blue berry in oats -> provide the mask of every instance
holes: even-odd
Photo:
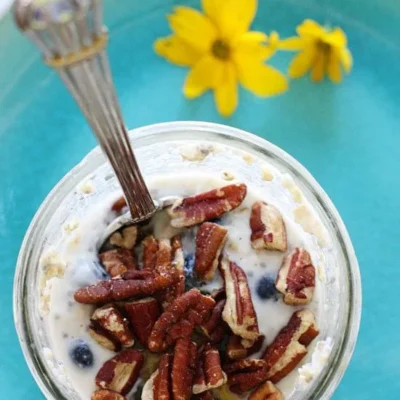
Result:
[[[92,366],[94,359],[93,354],[89,346],[85,341],[81,340],[76,340],[71,344],[70,356],[72,360],[75,364],[81,368],[88,368]]]
[[[193,288],[199,288],[205,285],[206,283],[198,279],[197,278],[194,271],[195,259],[195,258],[194,254],[187,254],[185,257],[184,269],[185,277],[185,291],[187,291]]]
[[[273,276],[269,275],[264,275],[258,282],[257,284],[256,291],[259,297],[264,300],[271,299],[277,300],[277,291],[275,285],[275,279]]]
[[[184,267],[185,275],[188,274],[192,274],[193,272],[194,267],[195,263],[195,255],[190,253],[185,256],[184,263]]]

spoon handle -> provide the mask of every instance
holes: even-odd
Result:
[[[147,219],[157,210],[145,183],[132,150],[117,98],[106,51],[107,41],[107,33],[102,21],[102,6],[99,0],[78,1],[74,0],[17,0],[14,9],[15,18],[18,26],[42,51],[45,63],[56,70],[70,92],[77,102],[98,140],[103,151],[109,160],[123,190],[133,221],[137,222]]]

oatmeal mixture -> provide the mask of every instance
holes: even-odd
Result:
[[[51,343],[51,349],[45,349],[46,358],[84,400],[120,400],[141,398],[147,400],[228,399],[272,400],[289,399],[295,389],[306,385],[320,373],[328,359],[332,344],[331,338],[320,337],[318,325],[324,302],[323,259],[319,250],[329,242],[327,234],[291,178],[265,163],[259,172],[271,189],[261,191],[246,182],[237,179],[233,168],[214,175],[191,172],[152,178],[148,184],[155,199],[173,194],[181,197],[173,206],[160,212],[146,225],[128,227],[114,234],[102,246],[97,242],[108,223],[126,208],[124,202],[116,196],[92,211],[83,222],[73,217],[63,225],[65,239],[58,249],[50,249],[41,257],[44,271],[41,288],[41,311]],[[182,147],[184,160],[202,162],[207,156],[207,150]],[[283,190],[289,191],[294,207],[278,202],[276,193]],[[86,183],[82,188],[87,192],[96,189]],[[249,154],[244,159],[247,164],[253,162]]]

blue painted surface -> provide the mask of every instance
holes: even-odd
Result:
[[[256,133],[288,151],[308,168],[332,198],[348,227],[359,259],[363,283],[363,316],[358,344],[350,366],[334,398],[342,400],[396,400],[400,398],[399,362],[400,358],[398,288],[400,269],[398,258],[400,217],[399,211],[400,179],[400,116],[398,109],[400,98],[400,3],[396,0],[339,0],[326,2],[316,1],[260,0],[260,9],[254,28],[268,31],[276,28],[283,36],[292,35],[294,27],[306,17],[342,26],[347,33],[355,61],[354,72],[339,87],[327,82],[318,86],[311,84],[308,79],[292,82],[290,93],[271,99],[258,99],[242,91],[240,106],[234,117],[225,121],[217,115],[210,94],[191,102],[185,100],[179,92],[186,70],[171,66],[154,55],[151,45],[155,38],[169,33],[164,16],[177,1],[134,1],[107,2],[107,22],[111,31],[110,58],[128,127],[135,127],[156,122],[189,119],[222,122]],[[54,184],[96,144],[77,108],[55,75],[42,65],[36,52],[12,27],[11,18],[0,21],[0,256],[1,264],[0,385],[3,398],[36,400],[43,398],[30,375],[20,351],[12,320],[12,286],[15,262],[24,233],[38,206]],[[287,65],[290,56],[286,54],[273,59],[275,64],[282,67]]]

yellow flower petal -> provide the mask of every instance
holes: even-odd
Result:
[[[303,38],[297,37],[292,37],[285,39],[278,42],[278,48],[281,50],[285,50],[298,51],[303,49],[305,45],[305,42]]]
[[[303,23],[298,26],[296,30],[299,36],[303,36],[322,37],[326,32],[326,31],[321,25],[314,21],[309,19],[305,20]]]
[[[188,7],[176,7],[174,13],[168,17],[168,20],[171,28],[178,37],[197,51],[204,54],[209,51],[213,43],[217,37],[217,30],[211,21],[205,16],[198,11]]]
[[[323,80],[325,73],[325,69],[324,71],[325,65],[325,57],[324,53],[319,52],[316,56],[313,67],[312,68],[311,75],[311,79],[315,82],[317,83]]]
[[[214,90],[214,97],[218,112],[223,116],[227,117],[233,114],[237,107],[238,101],[238,94],[236,74],[235,68],[232,63],[227,62],[224,66],[224,69],[221,81],[217,85]]]
[[[266,45],[268,38],[266,34],[259,32],[252,31],[244,34],[237,40],[235,45],[233,49],[233,58],[243,57],[251,57],[259,59],[261,61],[265,60],[270,57],[276,52],[276,48],[271,46]]]
[[[248,31],[255,16],[257,9],[257,0],[202,0],[203,9],[208,17],[215,23],[222,38],[226,40],[233,40],[242,34]]]
[[[295,56],[292,60],[290,64],[288,73],[291,78],[295,79],[304,76],[310,69],[316,57],[316,50],[315,46],[309,46]]]
[[[347,38],[345,34],[341,28],[335,28],[335,29],[325,35],[324,41],[332,46],[342,48],[347,46]]]
[[[223,72],[223,63],[210,55],[206,55],[197,62],[189,72],[185,80],[183,91],[184,95],[188,98],[195,98],[201,95],[208,90],[215,87],[215,86]]]
[[[214,23],[216,25],[218,24],[220,16],[221,8],[225,0],[202,0],[202,7],[204,12]]]
[[[342,74],[341,72],[339,59],[335,51],[332,51],[329,55],[328,63],[327,68],[327,72],[330,79],[335,83],[340,83],[342,79]]]
[[[199,53],[186,43],[182,40],[176,36],[172,35],[172,36],[157,39],[154,44],[154,49],[157,54],[165,58],[172,63],[181,66],[192,66],[200,57]]]
[[[236,60],[236,66],[237,66],[239,82],[247,89],[257,95],[262,96],[270,96],[279,94],[287,90],[288,86],[286,77],[281,73],[272,67],[264,64],[253,58],[241,58]]]
[[[351,53],[347,48],[343,48],[338,50],[339,54],[339,58],[342,65],[346,73],[348,73],[351,71],[352,67],[353,61]]]

